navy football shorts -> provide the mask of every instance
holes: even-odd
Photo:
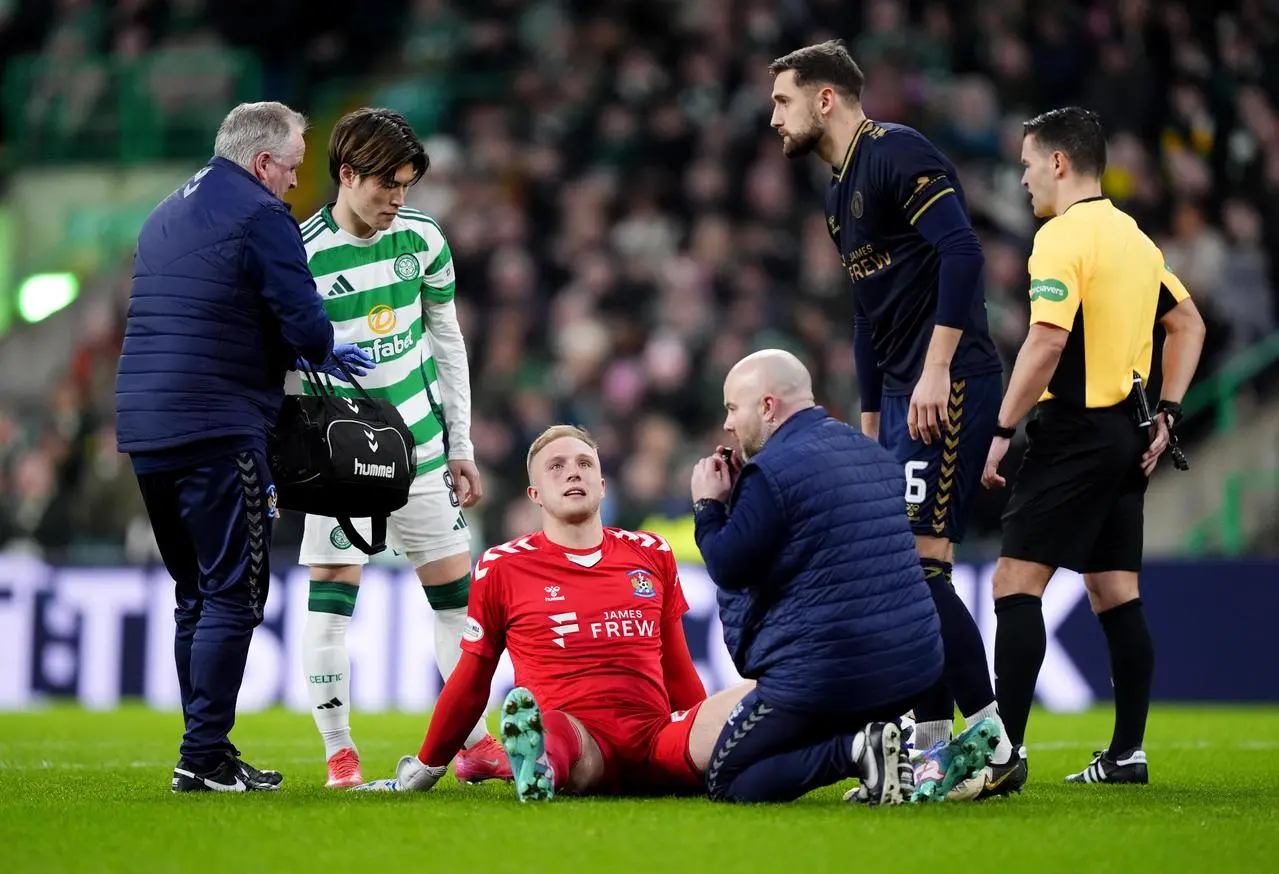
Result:
[[[879,440],[903,466],[906,482],[906,508],[915,535],[941,537],[956,543],[962,542],[975,496],[981,487],[981,477],[996,425],[1003,392],[1002,375],[997,373],[952,381],[949,401],[951,430],[930,445],[911,439],[907,423],[910,403],[910,396],[882,398]]]

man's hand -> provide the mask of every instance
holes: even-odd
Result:
[[[999,466],[1007,452],[1011,441],[1007,438],[995,437],[992,441],[982,476],[982,483],[987,488],[1003,487],[1006,483],[1005,478],[998,473]]]
[[[732,476],[728,463],[717,454],[701,459],[695,466],[691,482],[692,498],[694,502],[705,499],[727,503],[732,490]]]
[[[1141,464],[1143,472],[1147,477],[1151,476],[1157,465],[1159,458],[1169,445],[1170,437],[1166,414],[1161,413],[1156,416],[1149,430],[1151,439],[1151,443],[1141,459]]]
[[[744,463],[741,457],[735,449],[721,445],[716,447],[716,455],[725,461],[728,468],[730,483],[730,489],[735,485]]]
[[[305,371],[309,368],[343,382],[348,382],[347,376],[339,366],[339,362],[345,366],[353,376],[363,377],[377,365],[368,353],[356,344],[339,344],[334,346],[332,354],[326,361],[319,365],[310,365],[300,357],[295,364],[295,369]]]
[[[948,404],[950,387],[949,367],[926,363],[911,398],[908,417],[908,426],[911,438],[921,440],[927,445],[931,444],[933,438],[941,439],[943,430],[949,430]]]
[[[475,463],[469,460],[453,460],[448,462],[447,466],[451,474],[455,493],[458,498],[463,509],[471,508],[480,502],[483,497],[483,488],[479,471]]]

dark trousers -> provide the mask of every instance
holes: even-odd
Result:
[[[180,756],[196,769],[212,768],[223,755],[237,753],[229,740],[253,631],[262,621],[269,583],[269,560],[274,490],[266,460],[260,452],[242,452],[172,470],[138,474],[139,485],[164,563],[176,584],[175,653],[185,727]]]
[[[710,800],[746,803],[794,801],[812,790],[860,775],[852,758],[853,740],[867,723],[894,721],[911,708],[912,701],[896,702],[854,713],[840,713],[793,710],[769,703],[754,689],[745,696],[722,729],[705,776]]]

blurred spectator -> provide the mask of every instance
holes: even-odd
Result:
[[[408,202],[442,222],[458,268],[460,317],[472,351],[476,451],[491,486],[475,535],[491,543],[534,525],[524,494],[524,451],[530,438],[552,421],[575,421],[595,431],[610,484],[605,510],[616,525],[687,514],[688,465],[717,439],[724,372],[742,355],[766,343],[796,350],[813,370],[819,401],[849,420],[858,414],[851,335],[852,293],[824,226],[820,200],[830,172],[813,160],[787,162],[768,123],[768,60],[800,44],[843,35],[867,73],[866,108],[874,118],[917,125],[941,144],[959,168],[987,258],[987,299],[992,333],[1008,368],[1026,331],[1026,255],[1037,225],[1020,182],[1021,120],[1052,106],[1079,100],[1102,114],[1113,139],[1104,190],[1158,239],[1213,326],[1202,372],[1275,329],[1279,227],[1279,27],[1273,5],[1250,0],[1225,5],[1119,0],[1074,4],[1002,0],[972,7],[952,1],[758,0],[366,0],[358,17],[329,2],[258,4],[237,0],[60,0],[0,13],[0,47],[42,50],[51,61],[6,129],[54,114],[76,130],[113,130],[111,89],[94,58],[237,45],[259,53],[265,72],[261,97],[289,99],[327,121],[338,107],[383,100],[408,113],[426,140],[433,167]],[[0,418],[0,481],[6,494],[0,536],[66,555],[93,543],[141,544],[132,474],[111,459],[109,391],[117,344],[115,312],[85,334],[43,419],[15,410]],[[227,101],[227,80],[206,72],[151,83],[158,112],[175,112],[192,100]],[[997,498],[989,495],[978,511],[977,540],[998,528]],[[318,190],[294,212],[306,216],[330,191]],[[287,519],[277,540],[286,548],[295,526]]]

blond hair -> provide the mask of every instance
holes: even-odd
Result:
[[[598,455],[599,445],[586,429],[577,426],[565,424],[556,424],[547,428],[534,440],[529,449],[526,458],[526,470],[531,478],[531,469],[533,458],[552,442],[558,439],[567,437],[579,440],[587,445]]]

